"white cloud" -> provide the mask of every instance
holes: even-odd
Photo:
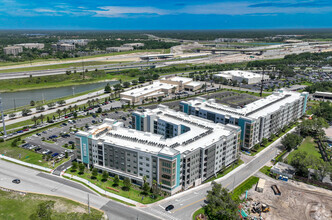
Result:
[[[160,9],[152,7],[130,7],[112,6],[107,6],[103,7],[100,7],[101,10],[96,10],[90,11],[96,13],[95,16],[98,17],[123,17],[129,14],[137,14],[135,15],[144,14],[149,14],[164,15],[169,14],[172,12],[171,11]]]

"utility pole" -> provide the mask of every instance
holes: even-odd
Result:
[[[13,99],[14,103],[14,111],[16,111],[16,102],[15,98]]]
[[[84,64],[84,60],[82,56],[82,76],[84,81],[85,75],[84,77],[85,72],[84,74],[85,69]]]
[[[88,212],[90,216],[90,206],[89,197],[89,193],[88,196]]]
[[[73,96],[75,96],[75,91],[74,93],[75,87],[73,86],[72,88],[73,92]]]
[[[8,136],[7,135],[5,124],[5,121],[3,109],[2,99],[0,95],[0,108],[2,119],[4,134],[4,136]]]
[[[42,103],[45,104],[44,97],[44,93],[42,93]]]
[[[264,76],[264,66],[263,68],[262,71],[263,69],[262,77],[261,84],[260,97],[262,97],[263,88]]]

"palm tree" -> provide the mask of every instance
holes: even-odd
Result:
[[[66,115],[67,109],[68,108],[63,108],[62,111],[64,114],[65,115]]]
[[[87,103],[90,108],[91,105],[91,100],[88,100]]]
[[[39,119],[35,116],[34,115],[32,119],[31,119],[35,124],[36,125],[38,120]]]
[[[73,109],[73,108],[70,104],[68,107],[69,112],[71,113]]]
[[[78,107],[75,103],[74,108],[74,110],[77,111]]]
[[[39,118],[43,124],[43,120],[45,117],[42,113],[39,117]]]
[[[59,116],[60,119],[61,113],[62,111],[59,109],[58,108],[56,112]]]
[[[147,177],[145,176],[143,176],[144,185],[146,183],[147,179]]]

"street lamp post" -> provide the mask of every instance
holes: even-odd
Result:
[[[4,134],[5,138],[7,135],[5,124],[5,121],[3,109],[2,99],[0,95],[0,108],[2,119]]]

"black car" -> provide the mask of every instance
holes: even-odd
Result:
[[[12,182],[12,183],[19,184],[21,182],[20,179],[14,179]]]
[[[168,205],[165,209],[165,211],[169,211],[175,208],[174,207],[173,205]]]
[[[71,145],[75,143],[72,141],[68,141],[68,145],[69,144]]]

